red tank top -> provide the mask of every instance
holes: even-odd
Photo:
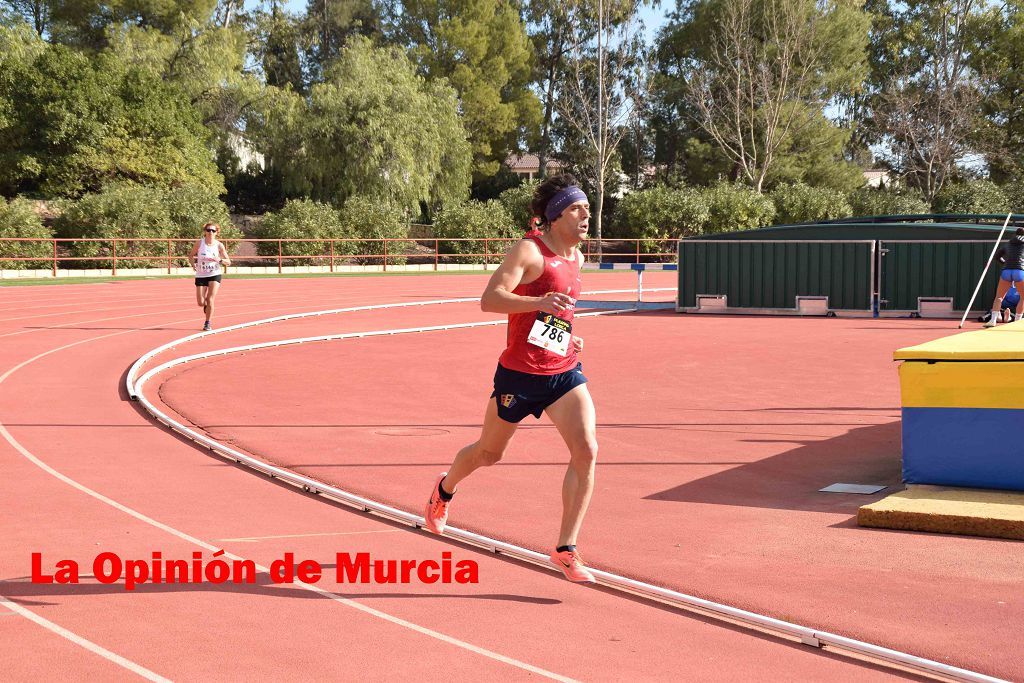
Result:
[[[498,360],[507,369],[531,374],[548,375],[558,374],[572,369],[577,364],[577,355],[571,342],[565,356],[530,343],[527,339],[540,311],[509,314],[507,347]],[[543,296],[552,291],[566,293],[575,300],[579,298],[581,290],[580,267],[575,251],[571,258],[563,258],[554,254],[538,236],[529,235],[525,238],[536,242],[544,259],[544,268],[539,278],[528,284],[520,284],[513,290],[514,294],[525,296]],[[574,317],[574,308],[561,312],[558,317],[571,323]]]

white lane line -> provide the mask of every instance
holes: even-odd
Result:
[[[298,534],[264,536],[236,538],[213,539],[219,542],[256,542],[264,540],[272,540],[290,538],[325,537],[326,536],[339,536],[386,533],[397,533],[403,530],[398,529],[384,529],[382,530],[350,531],[351,532],[329,532]]]
[[[296,585],[339,603],[393,624],[490,659],[554,680],[568,682],[572,679],[416,624],[336,594],[314,585],[296,581]],[[0,421],[0,435],[26,459],[55,478],[87,495],[145,523],[188,542],[211,551],[218,551],[220,548],[160,522],[112,499],[74,480],[51,467],[29,451],[11,435]],[[0,385],[16,371],[48,355],[89,342],[129,333],[137,330],[126,330],[81,340],[43,352],[15,366],[0,376]],[[240,560],[244,558],[225,552],[224,557]],[[269,573],[269,568],[256,564],[258,571]]]
[[[169,679],[163,677],[146,668],[72,632],[65,628],[5,598],[0,595],[0,604],[17,614],[70,641],[83,648],[108,660],[147,680],[164,683],[170,683]]]

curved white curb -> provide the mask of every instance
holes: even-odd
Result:
[[[424,521],[421,517],[348,492],[336,487],[259,460],[212,439],[178,422],[161,411],[142,394],[145,383],[159,373],[173,366],[215,356],[256,349],[300,343],[460,329],[507,324],[507,319],[480,322],[316,336],[233,347],[177,358],[152,368],[135,382],[134,377],[141,365],[157,354],[185,342],[211,333],[195,334],[164,345],[147,353],[134,363],[127,377],[128,393],[160,422],[221,456],[298,487],[368,513],[415,528],[423,528]],[[989,683],[1008,683],[1000,679],[825,631],[814,629],[591,568],[599,584],[630,594],[798,641],[806,645],[839,649],[905,670],[949,680]],[[443,536],[556,571],[545,554],[448,525]],[[281,316],[223,328],[216,333],[287,319],[344,312],[475,301],[471,298],[364,306]],[[577,314],[577,317],[618,314],[629,311],[613,310]]]

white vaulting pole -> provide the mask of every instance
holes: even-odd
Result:
[[[1002,240],[1003,235],[1013,214],[1009,213],[1006,218],[998,237],[993,247],[992,251],[971,298],[958,327],[959,330],[963,325],[979,292],[985,277],[997,250]]]

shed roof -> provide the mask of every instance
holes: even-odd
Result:
[[[955,215],[951,214],[922,214],[918,215],[881,216],[858,217],[818,222],[773,226],[740,231],[702,235],[691,239],[734,240],[888,240],[892,241],[993,240],[1002,228],[1007,215],[987,214]],[[1024,226],[1024,214],[1013,214],[1008,229]]]

